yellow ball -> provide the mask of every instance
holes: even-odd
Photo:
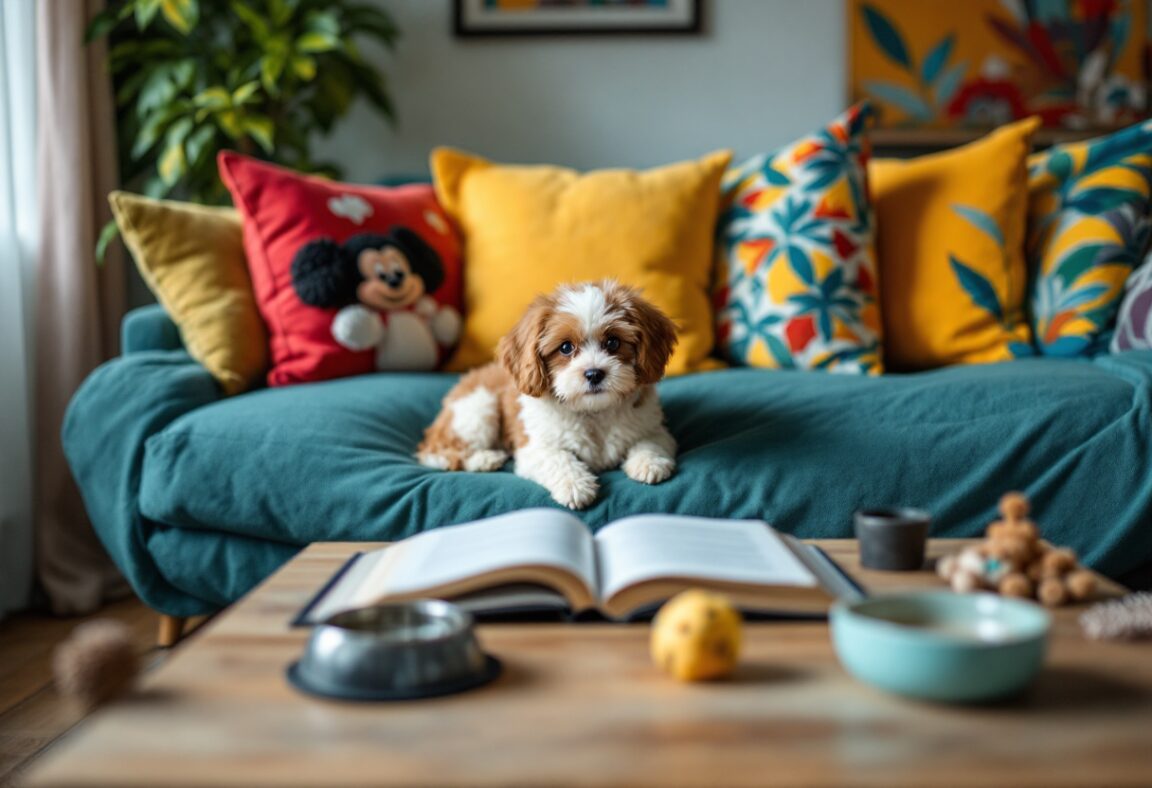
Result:
[[[657,666],[682,681],[697,681],[721,677],[730,673],[737,664],[741,642],[741,616],[724,595],[694,589],[681,592],[663,605],[653,621],[650,644],[651,656]]]

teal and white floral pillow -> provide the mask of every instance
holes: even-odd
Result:
[[[881,357],[881,323],[878,306],[873,213],[868,194],[866,168],[870,150],[867,131],[873,113],[866,102],[849,109],[825,128],[775,152],[758,155],[730,169],[723,180],[723,208],[717,229],[718,283],[715,292],[719,352],[732,363],[771,368],[822,369],[837,372],[878,374],[883,371]]]

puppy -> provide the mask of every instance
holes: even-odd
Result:
[[[651,485],[667,480],[675,471],[675,442],[664,425],[662,410],[653,384],[661,378],[677,338],[673,322],[632,288],[610,281],[562,286],[551,295],[538,297],[498,347],[498,361],[469,372],[445,397],[440,413],[426,431],[416,456],[422,465],[443,470],[496,471],[513,452],[517,474],[544,486],[558,503],[576,510],[591,505],[599,490],[596,473],[621,465],[628,478]]]

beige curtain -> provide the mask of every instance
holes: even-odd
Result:
[[[61,450],[60,430],[66,405],[79,384],[94,367],[118,352],[118,327],[125,308],[124,261],[118,250],[111,250],[103,267],[97,267],[93,251],[101,228],[110,215],[105,195],[117,186],[117,169],[114,110],[103,42],[87,46],[83,43],[86,21],[104,6],[104,0],[42,0],[37,5],[37,91],[40,252],[37,271],[35,408],[36,412],[36,474],[37,576],[57,614],[80,614],[96,609],[105,601],[126,594],[126,586],[93,531]]]

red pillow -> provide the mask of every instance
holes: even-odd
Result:
[[[459,240],[435,197],[431,184],[389,188],[347,184],[301,174],[226,150],[218,156],[219,171],[243,220],[244,243],[257,303],[269,330],[272,365],[267,382],[273,386],[335,378],[386,369],[433,369],[445,358],[459,335],[462,278]]]

